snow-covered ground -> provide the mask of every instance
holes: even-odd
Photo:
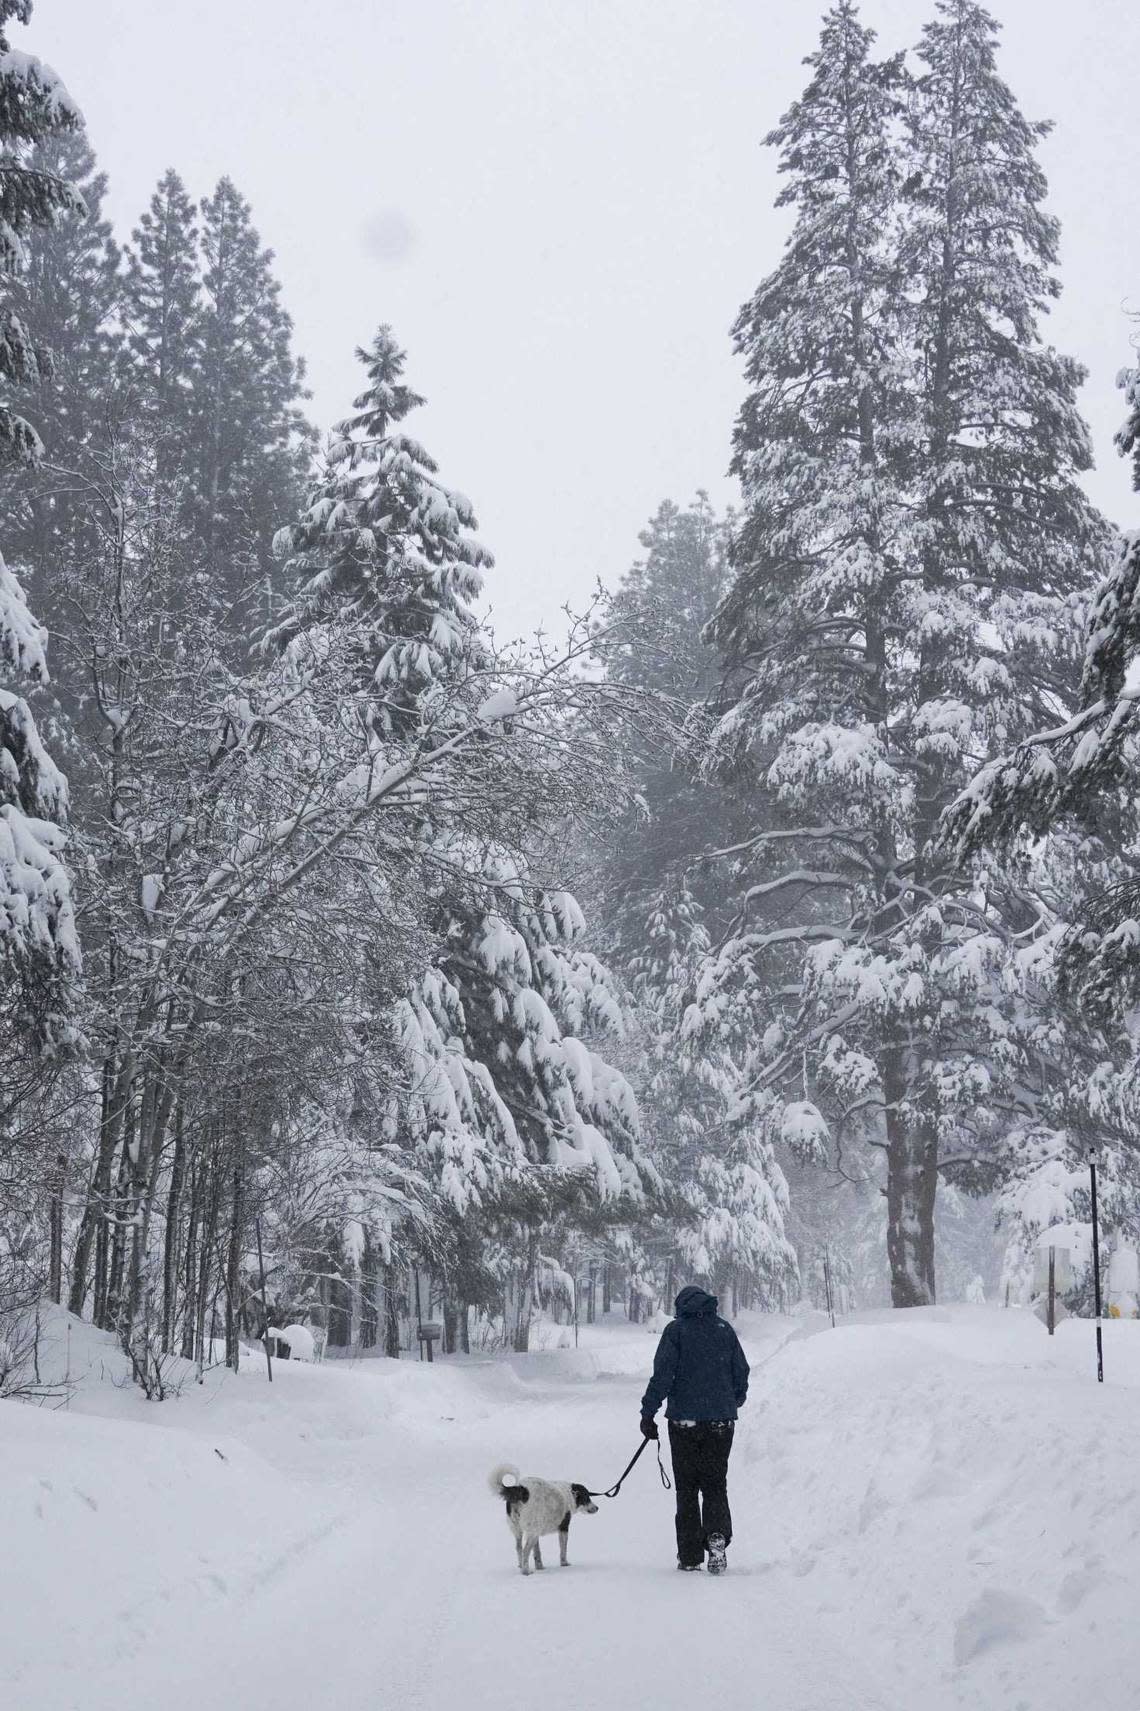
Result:
[[[0,1644],[5,1704],[23,1711],[119,1711],[122,1706],[269,1711],[627,1711],[631,1705],[764,1707],[768,1711],[1061,1711],[1078,1704],[1132,1711],[1140,1692],[1140,1464],[1140,1324],[1105,1328],[1107,1385],[1096,1386],[1091,1326],[1067,1321],[1052,1341],[1029,1314],[957,1307],[875,1317],[831,1330],[818,1320],[747,1318],[741,1328],[754,1368],[753,1396],[739,1431],[732,1486],[737,1535],[724,1581],[674,1573],[670,1500],[645,1456],[618,1499],[572,1525],[569,1568],[521,1579],[505,1521],[484,1480],[493,1462],[515,1458],[524,1471],[608,1485],[637,1446],[637,1404],[654,1344],[645,1331],[619,1324],[584,1332],[582,1349],[514,1359],[276,1366],[272,1389],[258,1360],[163,1404],[147,1404],[126,1386],[111,1342],[75,1325],[68,1360],[82,1377],[67,1409],[0,1405]]]

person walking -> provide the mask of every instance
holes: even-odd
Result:
[[[707,1553],[709,1573],[720,1574],[727,1568],[726,1553],[733,1534],[727,1491],[727,1472],[738,1411],[747,1398],[749,1366],[733,1327],[717,1316],[717,1298],[693,1284],[681,1289],[674,1302],[676,1316],[663,1331],[655,1356],[653,1373],[641,1403],[641,1430],[646,1439],[659,1437],[655,1416],[665,1401],[675,1486],[678,1569],[691,1572],[701,1570]]]

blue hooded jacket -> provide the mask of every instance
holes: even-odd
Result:
[[[692,1284],[681,1290],[675,1302],[676,1317],[662,1333],[656,1354],[653,1373],[642,1402],[642,1418],[652,1418],[667,1398],[666,1417],[673,1420],[734,1420],[747,1397],[749,1366],[733,1327],[717,1316],[717,1298]]]

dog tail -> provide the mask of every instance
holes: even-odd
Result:
[[[488,1483],[491,1490],[496,1497],[502,1499],[508,1496],[510,1488],[520,1484],[519,1470],[512,1464],[499,1464],[489,1476]]]

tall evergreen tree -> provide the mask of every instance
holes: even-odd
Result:
[[[1066,1006],[1053,1049],[1044,1122],[1026,1135],[1017,1169],[1002,1194],[1001,1210],[1007,1229],[1006,1281],[1022,1300],[1031,1286],[1033,1250],[1041,1231],[1054,1223],[1089,1222],[1087,1147],[1097,1148],[1103,1226],[1134,1242],[1140,1234],[1140,1152],[1137,1148],[1137,1062],[1134,1017],[1140,990],[1135,949],[1140,933],[1140,814],[1138,810],[1135,685],[1140,644],[1136,594],[1140,583],[1140,532],[1125,534],[1088,614],[1080,702],[1069,718],[1051,717],[1045,727],[984,767],[943,815],[942,835],[959,856],[977,855],[1007,869],[1045,874],[1051,883],[1050,908],[1041,918],[1037,954],[1042,974]],[[1129,409],[1115,440],[1122,456],[1133,456],[1134,484],[1140,491],[1140,371],[1130,367],[1119,376]]]
[[[767,969],[790,989],[767,1036],[757,1090],[827,1111],[834,1143],[860,1138],[884,1156],[892,1300],[906,1306],[934,1299],[934,1210],[940,1171],[992,1168],[1006,1130],[1028,1098],[1008,965],[1010,927],[1022,925],[1027,904],[992,873],[983,888],[936,845],[937,816],[982,756],[1073,687],[1072,604],[1092,572],[1104,531],[1075,481],[1090,455],[1074,397],[1080,370],[1041,343],[1036,323],[1052,295],[1056,226],[1039,209],[1045,186],[1032,152],[1041,130],[1025,123],[995,69],[992,20],[970,0],[946,0],[919,50],[927,72],[907,91],[897,60],[876,66],[853,4],[846,0],[827,14],[810,86],[773,135],[798,219],[782,263],[741,314],[736,333],[753,387],[737,421],[735,465],[746,495],[732,585],[711,627],[732,675],[713,750],[719,764],[762,777],[784,820],[738,850],[746,924],[709,965],[708,989],[721,1000]]]
[[[162,177],[128,247],[124,291],[127,336],[133,364],[133,377],[156,453],[160,480],[189,479],[195,389],[201,362],[201,329],[199,316],[200,274],[197,224],[193,205],[178,174],[171,168]]]
[[[6,1012],[13,992],[30,1004],[27,1013],[17,1004],[17,1026],[23,1013],[29,1032],[58,1044],[64,1024],[64,990],[78,963],[68,878],[63,862],[60,825],[66,810],[66,783],[41,744],[27,701],[0,681],[0,987]],[[11,52],[5,26],[13,19],[28,22],[31,0],[0,0],[0,290],[4,297],[0,312],[0,458],[34,466],[43,451],[39,435],[17,408],[12,391],[34,385],[46,366],[46,353],[37,350],[19,310],[20,277],[26,264],[28,236],[35,228],[84,213],[81,196],[62,176],[30,158],[43,139],[78,128],[81,117],[56,75],[34,57]],[[17,581],[0,561],[0,664],[5,681],[46,678],[43,633],[30,614]]]
[[[284,646],[333,617],[348,639],[360,673],[373,698],[370,717],[379,731],[401,731],[420,708],[433,680],[456,670],[473,649],[480,650],[473,610],[492,556],[473,534],[475,519],[469,500],[437,481],[437,464],[399,425],[423,401],[402,380],[406,359],[388,327],[382,325],[369,348],[356,352],[368,375],[368,387],[354,401],[354,414],[338,424],[322,481],[300,524],[279,533],[278,549],[291,555],[297,589],[272,631],[271,642]]]
[[[1057,939],[1056,958],[1061,976],[1087,1018],[1103,1023],[1124,1047],[1126,1063],[1132,1062],[1133,1010],[1140,992],[1134,948],[1140,928],[1140,888],[1136,877],[1140,851],[1140,815],[1137,808],[1136,689],[1140,655],[1140,530],[1121,536],[1113,563],[1097,592],[1088,615],[1079,702],[1068,719],[1053,718],[1011,750],[988,761],[943,814],[942,837],[961,854],[995,850],[1003,862],[1029,838],[1048,841],[1050,858],[1064,860],[1069,876],[1054,914],[1075,929]],[[1127,414],[1115,438],[1120,455],[1133,458],[1133,486],[1140,492],[1140,368],[1127,368],[1118,379],[1127,401]]]
[[[74,549],[77,534],[85,533],[86,483],[94,476],[110,423],[122,415],[115,398],[119,342],[115,322],[120,303],[119,251],[101,209],[107,186],[84,131],[58,133],[40,141],[28,159],[37,168],[72,183],[84,199],[86,218],[56,221],[28,235],[28,264],[21,282],[21,315],[34,346],[51,352],[51,364],[23,389],[22,400],[49,448],[47,459],[37,469],[11,472],[3,488],[4,531],[11,560],[30,575],[37,602],[55,626],[61,592],[60,558]]]
[[[171,170],[161,180],[128,249],[125,288],[132,380],[140,401],[139,425],[153,444],[159,486],[177,508],[186,597],[230,613],[234,660],[243,659],[251,629],[263,629],[276,608],[272,538],[281,518],[296,511],[306,478],[313,437],[302,413],[304,371],[291,352],[292,324],[280,301],[280,287],[272,272],[273,252],[262,248],[247,204],[227,177],[196,211],[178,174]]]
[[[726,588],[728,529],[701,493],[689,508],[664,502],[640,538],[644,553],[627,574],[609,604],[598,644],[611,680],[654,696],[670,713],[635,755],[637,807],[622,817],[602,841],[592,834],[591,868],[600,875],[605,952],[631,990],[636,1051],[629,1066],[660,1167],[683,1201],[665,1234],[651,1233],[659,1284],[667,1300],[679,1267],[707,1275],[742,1301],[760,1293],[769,1304],[785,1298],[796,1260],[783,1230],[788,1191],[769,1136],[751,1114],[736,1115],[758,1013],[755,1007],[735,1008],[704,1034],[690,1035],[687,1024],[711,941],[729,930],[734,902],[723,869],[702,859],[710,842],[731,846],[752,824],[730,788],[701,780],[697,766],[701,707],[720,679],[719,659],[701,633]]]
[[[272,272],[273,252],[261,247],[248,204],[226,177],[200,208],[202,253],[201,302],[197,320],[198,358],[193,391],[193,491],[197,509],[197,531],[212,587],[227,602],[240,601],[248,613],[246,624],[269,615],[263,593],[273,573],[272,533],[280,519],[295,512],[307,473],[312,436],[299,405],[305,397],[303,364],[291,354],[292,321],[280,302],[280,287]]]
[[[722,876],[706,870],[699,877],[687,871],[709,843],[710,819],[716,823],[718,841],[730,842],[741,823],[728,792],[713,792],[699,778],[693,760],[699,748],[695,729],[690,742],[677,739],[685,722],[714,692],[720,677],[719,656],[701,634],[726,588],[728,530],[703,493],[686,509],[665,501],[639,538],[645,555],[634,563],[610,601],[598,646],[610,679],[658,697],[673,710],[666,729],[657,731],[637,756],[640,807],[616,828],[605,853],[606,930],[623,964],[639,957],[645,945],[647,920],[661,905],[661,895],[690,889],[699,914],[725,900]]]

